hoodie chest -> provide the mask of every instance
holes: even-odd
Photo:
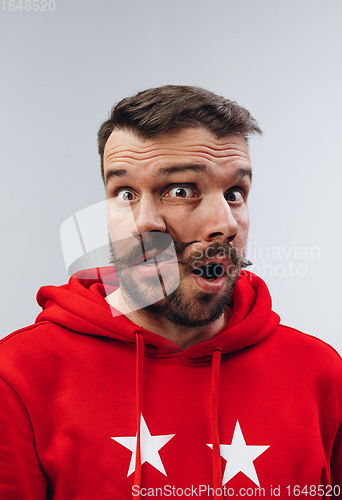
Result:
[[[165,494],[167,487],[192,488],[213,484],[213,457],[215,436],[219,438],[220,462],[223,486],[235,488],[265,488],[266,496],[271,494],[271,487],[281,487],[285,494],[287,486],[319,484],[328,480],[329,473],[325,455],[329,455],[334,432],[323,443],[319,425],[325,417],[320,413],[314,388],[294,370],[285,372],[275,359],[266,360],[250,350],[223,358],[218,367],[218,385],[215,389],[212,364],[180,364],[171,358],[162,359],[145,356],[143,368],[140,374],[140,388],[137,387],[136,357],[134,352],[123,347],[116,358],[104,355],[101,364],[95,353],[82,374],[72,377],[69,369],[65,366],[65,374],[59,373],[59,386],[52,389],[55,393],[47,405],[49,414],[44,429],[38,437],[37,442],[43,467],[51,477],[60,477],[60,489],[72,470],[74,481],[83,476],[85,468],[90,471],[84,483],[90,491],[102,476],[110,483],[121,486],[127,494],[131,494],[137,467],[136,457],[138,440],[141,452],[140,471],[144,487],[161,488]],[[63,377],[69,382],[64,386]],[[140,405],[139,421],[137,409]]]

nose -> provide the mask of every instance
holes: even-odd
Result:
[[[139,238],[139,235],[153,231],[166,232],[166,225],[164,219],[160,213],[159,209],[154,200],[145,198],[141,200],[137,208],[137,212],[135,215],[134,213],[136,228],[133,232],[133,236]]]
[[[231,241],[236,237],[238,229],[238,223],[233,214],[230,206],[224,197],[221,198],[215,197],[215,199],[209,200],[205,207],[203,207],[205,213],[202,220],[203,222],[202,227],[203,235],[203,239],[208,242],[212,242],[213,240],[222,241]]]

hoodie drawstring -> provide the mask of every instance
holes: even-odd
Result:
[[[220,448],[220,442],[218,416],[218,398],[219,380],[221,356],[222,348],[218,348],[213,351],[212,362],[211,393],[211,413],[212,431],[213,453],[213,474],[214,500],[222,500],[222,472]],[[141,500],[141,425],[142,403],[143,385],[144,363],[144,352],[145,346],[143,336],[140,332],[136,332],[136,421],[137,431],[134,480],[135,489],[134,490],[133,499]]]
[[[220,448],[219,423],[218,422],[218,399],[219,379],[220,369],[221,353],[222,351],[220,347],[214,350],[212,358],[212,367],[211,390],[211,411],[212,431],[213,453],[213,475],[214,497],[215,500],[222,500],[222,470]]]
[[[143,378],[144,370],[144,341],[143,336],[139,331],[136,334],[136,413],[137,428],[136,439],[136,450],[135,463],[134,484],[137,488],[139,493],[138,495],[133,493],[133,499],[141,500],[141,425],[142,403]]]

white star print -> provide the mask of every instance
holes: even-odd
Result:
[[[237,474],[241,471],[259,487],[260,487],[259,481],[253,461],[257,458],[269,448],[269,445],[262,446],[258,445],[247,445],[243,436],[239,422],[237,420],[231,445],[224,445],[220,444],[220,454],[227,462],[225,469],[223,480],[223,485],[225,484]],[[209,448],[213,448],[213,444],[208,444]]]
[[[141,414],[140,431],[141,457],[141,465],[146,462],[150,463],[154,467],[163,474],[167,476],[166,472],[159,454],[159,450],[170,440],[175,436],[175,434],[169,435],[163,435],[151,436],[150,432],[142,415]],[[131,437],[110,437],[112,439],[128,449],[132,452],[132,455],[128,471],[127,477],[135,471],[136,447],[137,436],[133,436]]]

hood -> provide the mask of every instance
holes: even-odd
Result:
[[[112,267],[77,272],[70,279],[67,285],[59,286],[46,286],[41,288],[37,295],[37,301],[43,310],[38,316],[35,322],[50,321],[77,333],[88,334],[109,337],[135,346],[137,332],[143,335],[145,346],[145,352],[151,355],[158,355],[175,356],[186,361],[195,362],[205,362],[212,357],[215,350],[219,348],[222,353],[229,353],[260,342],[272,333],[279,324],[280,318],[271,308],[271,298],[266,285],[259,277],[247,271],[242,271],[233,293],[233,314],[223,329],[213,338],[184,350],[172,342],[156,334],[137,326],[123,315],[112,315],[112,309],[104,299],[105,295],[115,290],[119,284]]]

